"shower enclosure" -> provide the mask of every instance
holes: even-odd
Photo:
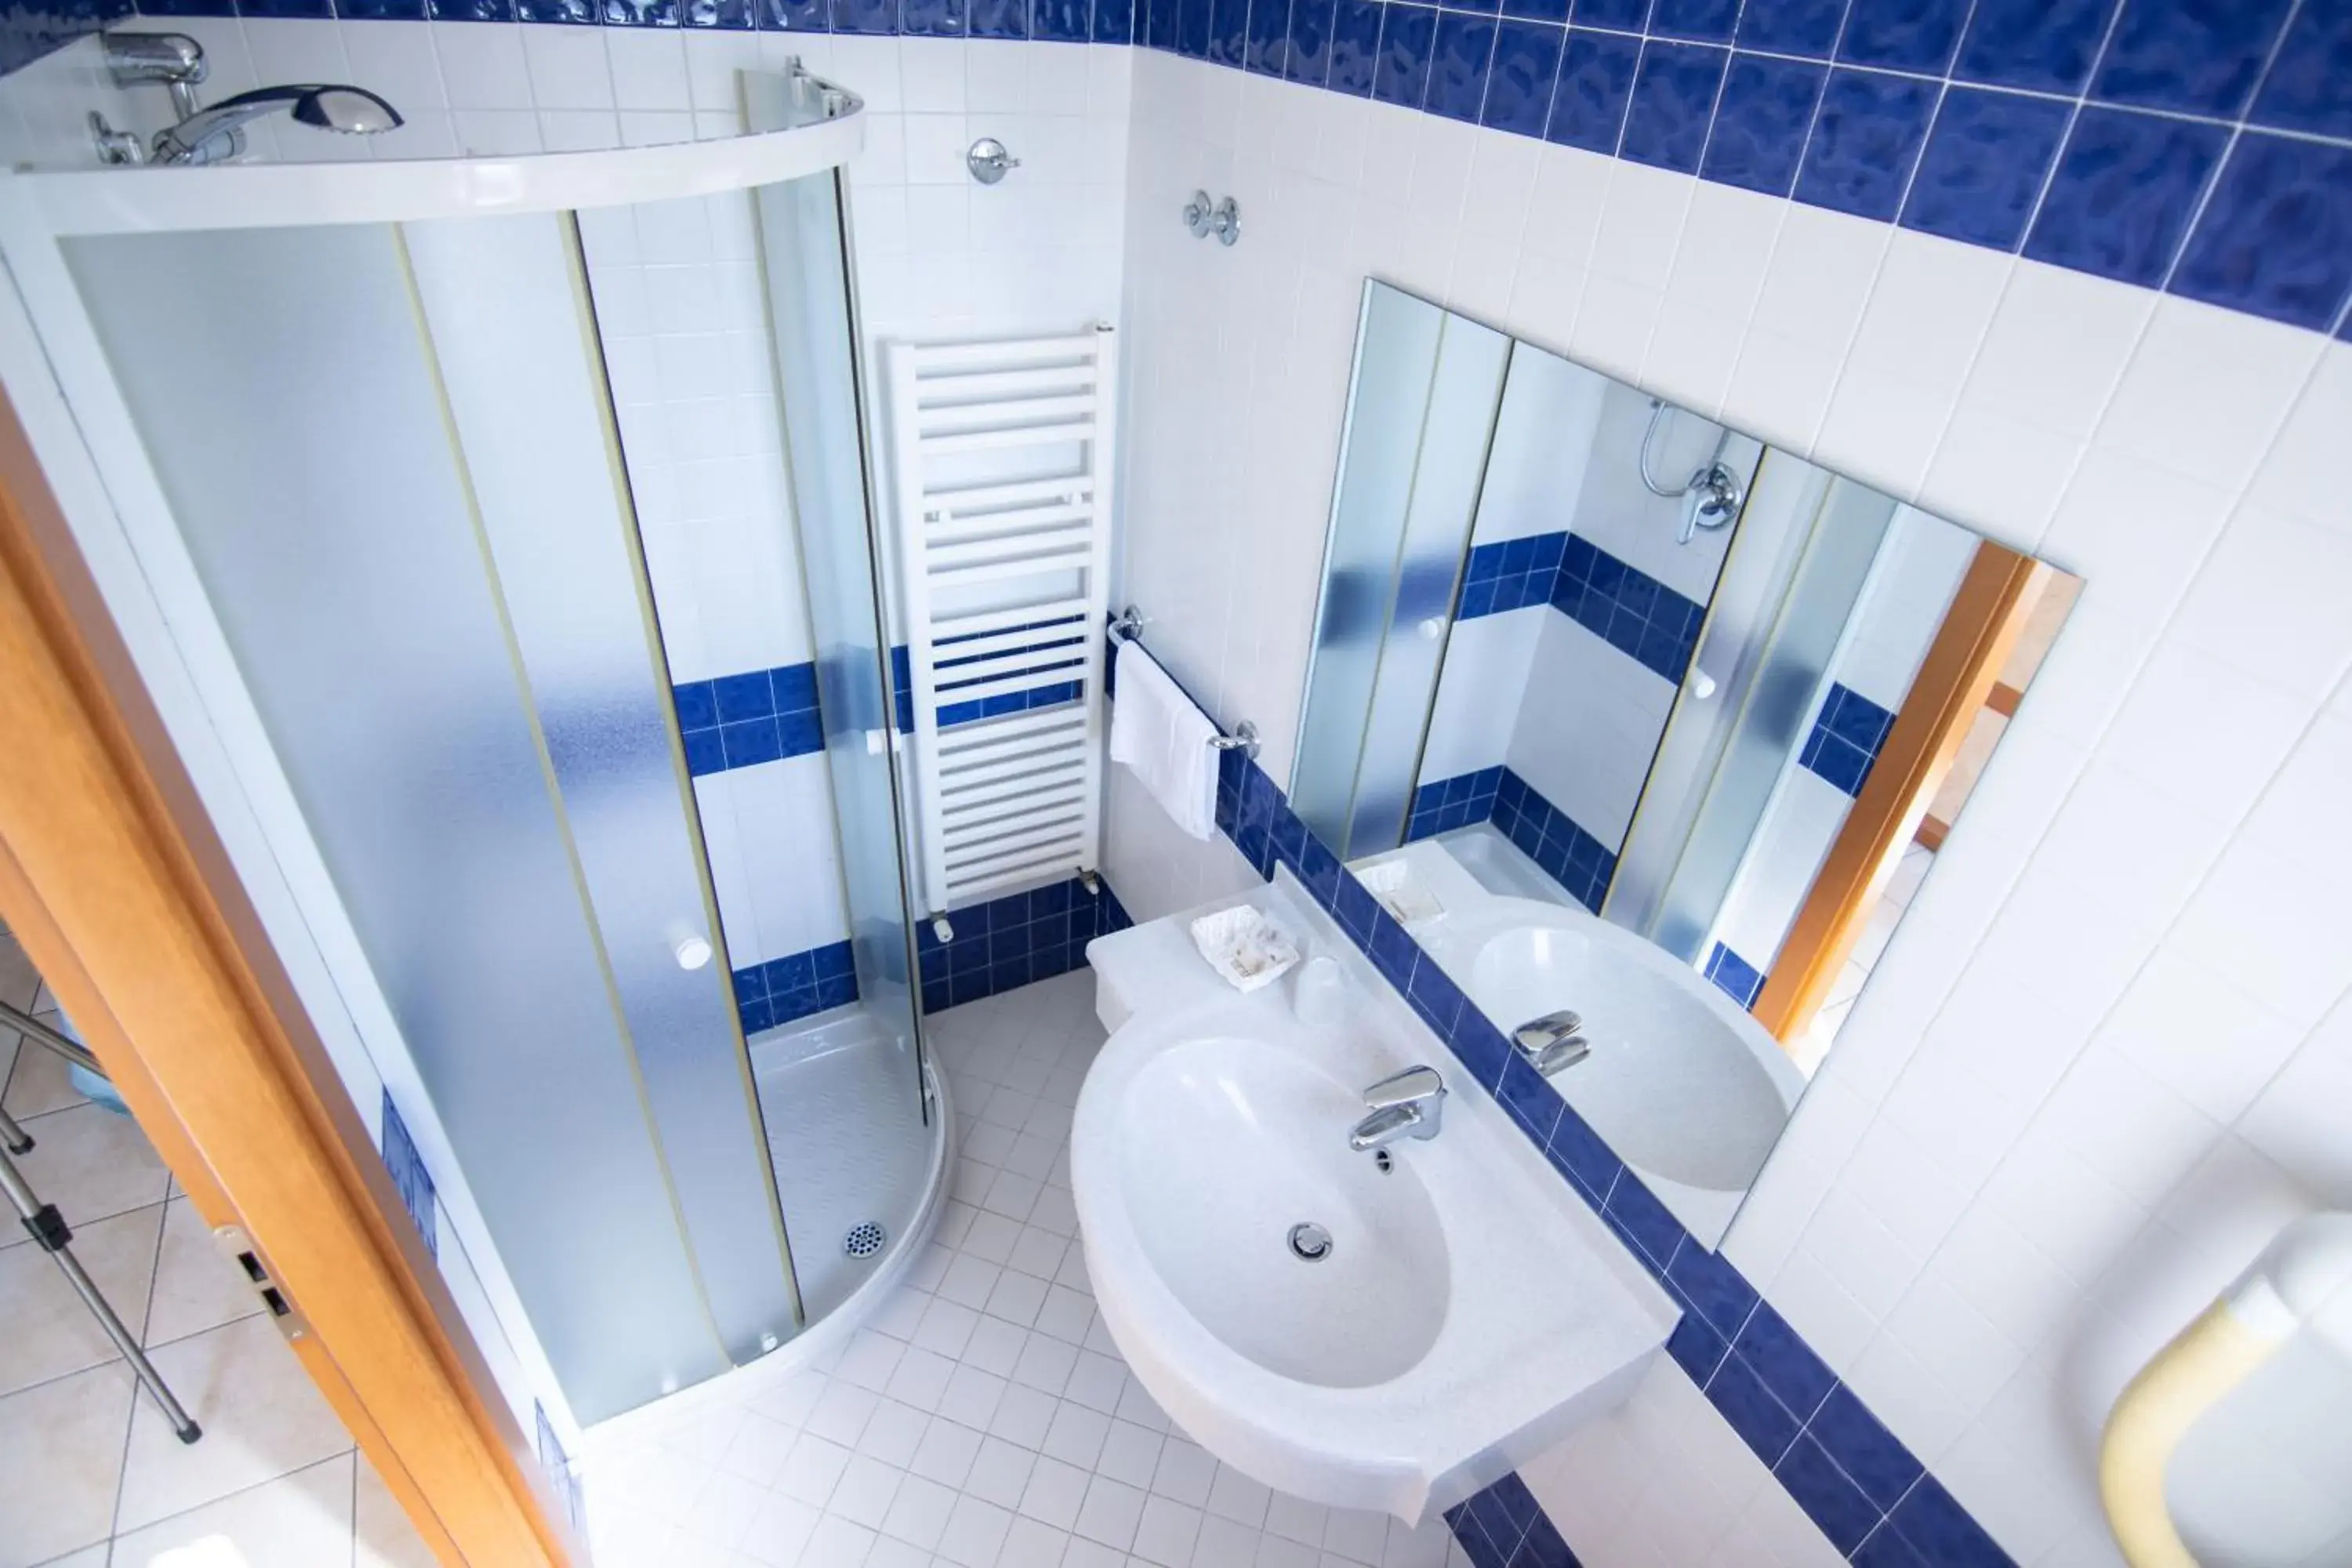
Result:
[[[49,173],[0,180],[0,247],[87,456],[48,450],[68,519],[355,1103],[420,1153],[430,1184],[403,1186],[526,1424],[534,1401],[591,1423],[772,1352],[896,1273],[938,1204],[949,1119],[923,1057],[890,747],[888,663],[869,515],[840,168],[864,137],[858,100],[800,72],[743,76],[751,133],[711,142],[511,159]],[[807,826],[835,846],[856,1001],[772,1035],[738,1002],[761,955],[731,952],[698,801],[698,774],[758,758],[691,753],[674,694],[664,574],[646,518],[675,456],[615,407],[621,362],[655,331],[751,348],[730,360],[737,473],[765,475],[752,522],[804,565],[809,630],[833,819]],[[683,201],[721,235],[716,296],[648,300],[650,262],[627,238],[670,230]]]

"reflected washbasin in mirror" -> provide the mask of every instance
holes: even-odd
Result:
[[[1384,1174],[1339,1134],[1361,1114],[1361,1096],[1317,1068],[1234,1035],[1218,1034],[1170,1046],[1134,1075],[1125,1089],[1127,1123],[1134,1132],[1120,1152],[1120,1185],[1143,1251],[1182,1305],[1213,1334],[1256,1364],[1286,1377],[1328,1387],[1361,1387],[1398,1376],[1426,1355],[1447,1312],[1450,1287],[1446,1242],[1426,1187],[1405,1162]],[[1330,1239],[1328,1253],[1310,1263],[1294,1255],[1286,1237],[1295,1224],[1318,1225]]]
[[[1622,1157],[1644,1174],[1737,1200],[1759,1172],[1803,1087],[1803,1079],[1766,1031],[1714,986],[1652,944],[1578,909],[1530,900],[1503,897],[1446,917],[1419,933],[1423,945],[1491,1019],[1522,1022],[1566,1008],[1580,1014],[1591,1054],[1556,1077],[1554,1083]]]

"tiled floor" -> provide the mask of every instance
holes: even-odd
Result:
[[[16,1163],[38,1194],[59,1208],[75,1232],[74,1249],[205,1434],[195,1446],[182,1445],[48,1258],[0,1207],[0,1568],[421,1568],[433,1561],[227,1258],[224,1257],[135,1124],[76,1094],[57,1058],[0,1026],[0,1101],[38,1143]],[[14,940],[0,931],[0,997],[40,1016],[50,1004]]]
[[[752,1397],[703,1408],[655,1438],[592,1446],[583,1471],[599,1568],[1457,1568],[1467,1562],[1437,1520],[1412,1531],[1382,1515],[1329,1509],[1267,1490],[1187,1441],[1131,1377],[1097,1317],[1087,1286],[1068,1182],[1067,1133],[1079,1085],[1103,1035],[1092,1011],[1092,975],[1085,970],[932,1016],[929,1033],[956,1098],[960,1150],[953,1193],[936,1236],[900,1289],[839,1354]]]

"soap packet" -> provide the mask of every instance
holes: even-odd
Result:
[[[1249,994],[1270,984],[1297,964],[1301,954],[1288,932],[1269,916],[1254,906],[1245,904],[1197,918],[1188,927],[1196,949],[1217,973],[1238,991]]]

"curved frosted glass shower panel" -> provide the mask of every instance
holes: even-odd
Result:
[[[911,1244],[936,1199],[940,1131],[929,1116],[892,803],[887,665],[867,525],[837,172],[863,139],[854,98],[797,74],[746,82],[766,132],[704,143],[525,158],[28,175],[0,187],[0,240],[105,487],[103,512],[70,518],[89,553],[152,596],[206,729],[217,734],[291,900],[279,909],[321,955],[305,1004],[347,1016],[429,1155],[449,1219],[502,1331],[525,1333],[582,1422],[625,1410],[774,1350],[870,1279],[882,1258],[842,1267],[838,1213],[880,1220],[894,1243]],[[738,520],[793,562],[795,531],[814,540],[811,605],[861,1000],[817,1020],[878,1047],[889,1112],[875,1124],[908,1145],[871,1159],[876,1130],[776,1121],[775,1044],[746,1042],[738,991],[770,954],[724,921],[661,627],[663,587],[640,537],[648,476],[635,473],[613,396],[613,300],[582,252],[582,215],[703,200],[741,207],[740,243],[784,252],[725,258],[744,273],[731,323],[772,382],[774,431],[752,439],[776,473]],[[825,1261],[824,1289],[805,1301],[787,1236],[804,1228]],[[858,1145],[846,1175],[812,1164]]]
[[[553,1363],[580,1409],[625,1408],[667,1381],[692,1382],[726,1365],[656,1137],[630,1019],[586,878],[605,847],[580,839],[567,812],[544,711],[602,707],[608,730],[637,722],[628,696],[583,681],[567,689],[534,689],[443,396],[399,233],[383,225],[91,237],[72,244],[72,261],[134,419],[285,773]],[[623,1321],[644,1336],[646,1363],[625,1374],[605,1348]],[[598,1215],[599,1245],[562,1216]]]

